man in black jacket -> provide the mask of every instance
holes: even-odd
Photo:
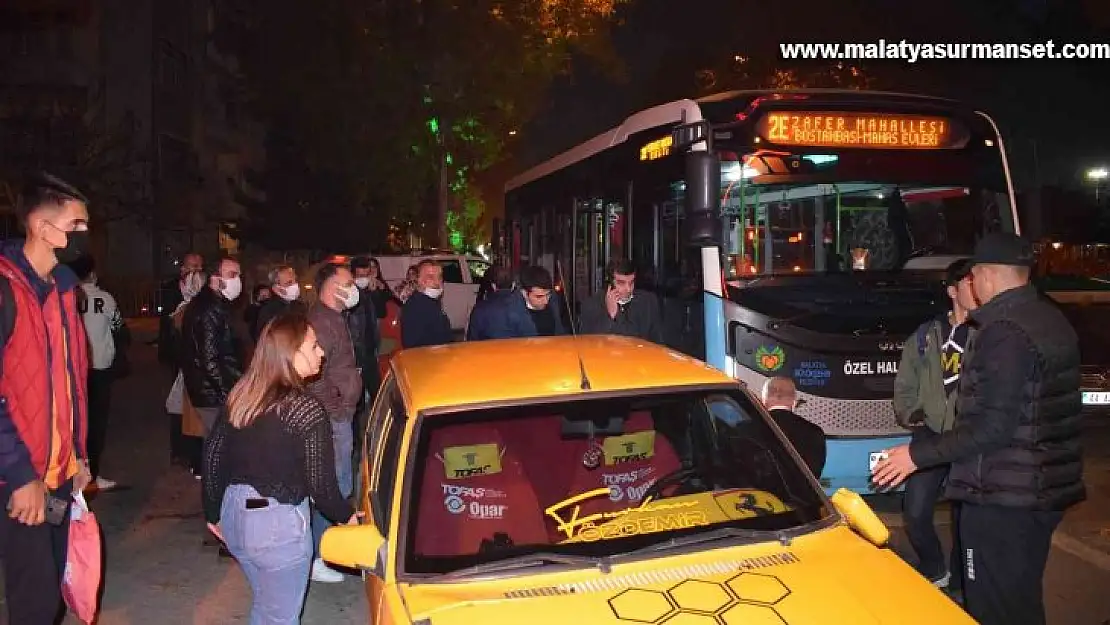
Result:
[[[442,269],[439,264],[432,260],[423,260],[417,266],[417,288],[405,302],[401,314],[401,342],[404,349],[445,344],[452,342],[453,336],[450,321],[443,309],[440,300],[443,293],[443,278]]]
[[[204,265],[202,255],[195,253],[188,253],[183,256],[179,269],[179,276],[175,279],[168,280],[160,286],[158,298],[159,313],[158,360],[170,369],[172,375],[176,375],[181,366],[179,354],[180,336],[174,325],[173,314],[185,299],[186,279],[194,273],[202,271]],[[171,462],[184,466],[189,466],[189,447],[182,433],[182,416],[178,414],[170,414],[170,448]]]
[[[966,351],[956,401],[956,427],[936,437],[888,450],[888,458],[877,465],[873,481],[882,486],[896,485],[917,469],[951,463],[947,496],[962,503],[958,530],[964,558],[964,597],[969,614],[984,625],[1040,625],[1045,623],[1042,582],[1052,536],[1066,509],[1085,499],[1080,442],[1080,355],[1076,333],[1056,306],[1041,297],[1029,282],[1033,253],[1029,244],[1012,234],[995,233],[985,236],[976,247],[971,269],[974,290],[981,305],[970,317],[980,330]]]
[[[796,388],[792,379],[787,377],[773,377],[766,381],[761,394],[761,399],[769,414],[816,477],[820,477],[826,461],[826,441],[824,432],[820,427],[798,415],[794,411],[798,403]]]
[[[660,344],[664,342],[659,300],[652,293],[645,291],[636,292],[636,267],[627,259],[612,259],[605,268],[606,290],[582,302],[581,328],[582,334],[614,334],[635,337]]]
[[[268,280],[272,296],[265,301],[258,311],[258,315],[250,329],[252,341],[257,343],[263,328],[276,316],[294,307],[303,308],[304,304],[300,299],[300,289],[295,269],[288,265],[282,265],[271,270],[268,275]]]
[[[186,393],[191,403],[203,422],[206,435],[210,431],[233,386],[243,374],[240,347],[234,337],[231,324],[232,302],[241,295],[242,286],[239,262],[229,258],[222,258],[208,284],[185,308],[182,326],[181,364]]]

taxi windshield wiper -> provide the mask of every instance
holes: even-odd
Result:
[[[542,566],[550,564],[561,564],[580,567],[596,567],[604,574],[608,574],[612,568],[608,558],[571,555],[546,552],[537,552],[504,559],[477,565],[453,571],[442,576],[446,579],[476,575],[493,572],[501,572],[515,569]]]
[[[674,538],[633,551],[625,555],[640,554],[650,552],[680,548],[692,545],[734,539],[744,539],[749,542],[763,542],[775,540],[789,544],[789,539],[783,532],[764,530],[751,530],[729,527],[724,527],[716,530],[700,533],[694,535]]]

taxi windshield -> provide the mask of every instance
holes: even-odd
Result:
[[[818,521],[830,514],[823,497],[796,458],[745,394],[731,391],[700,391],[597,399],[486,409],[426,417],[420,427],[407,521],[406,572],[429,574],[443,573],[531,554],[560,554],[604,558],[615,557],[675,539],[723,529],[780,532]]]

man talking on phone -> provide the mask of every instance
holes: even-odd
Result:
[[[85,489],[91,478],[85,454],[88,345],[76,299],[79,279],[67,265],[88,253],[88,215],[86,200],[75,188],[52,176],[42,174],[29,179],[22,188],[16,209],[26,233],[26,240],[4,242],[0,250],[0,344],[4,344],[0,380],[0,488],[0,558],[11,625],[53,625],[61,610],[61,582],[67,548],[70,495]]]
[[[586,334],[614,334],[640,338],[659,344],[664,343],[659,301],[651,292],[636,292],[636,269],[630,260],[622,258],[610,260],[605,269],[606,289],[583,302],[581,314],[581,333]]]

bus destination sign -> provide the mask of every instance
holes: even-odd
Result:
[[[962,133],[953,133],[952,121],[943,117],[899,114],[822,111],[775,111],[764,115],[757,123],[757,133],[767,141],[775,145],[880,149],[947,149],[960,147]]]
[[[647,161],[659,159],[668,156],[671,152],[673,145],[673,137],[669,135],[662,138],[649,142],[640,149],[640,161]]]

